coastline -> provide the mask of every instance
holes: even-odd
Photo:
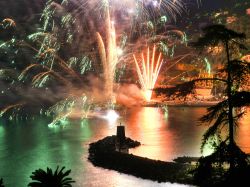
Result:
[[[214,168],[214,171],[217,171],[219,175],[213,176],[213,180],[203,178],[208,176],[205,170],[200,178],[194,177],[194,169],[196,168],[199,158],[195,157],[185,157],[185,156],[176,158],[173,162],[168,162],[159,160],[155,160],[144,157],[137,156],[132,154],[116,151],[116,136],[108,136],[98,141],[91,143],[89,147],[89,155],[88,160],[95,166],[113,170],[126,174],[128,174],[139,178],[146,179],[158,182],[166,182],[183,184],[187,185],[202,186],[206,187],[209,186],[214,187],[231,186],[233,183],[233,186],[247,186],[244,184],[249,184],[248,177],[250,169],[248,166],[241,168],[236,168],[233,173],[226,174],[226,170],[222,171],[221,168]],[[138,142],[126,137],[125,140],[125,144],[127,148],[133,148],[138,146],[141,144]]]
[[[186,102],[182,101],[161,101],[163,102],[155,101],[151,101],[153,102],[143,103],[142,106],[147,107],[155,107],[168,106],[185,107],[208,107],[213,106],[219,103],[221,101],[184,101]]]
[[[144,179],[148,179],[153,181],[162,182],[167,182],[185,184],[189,184],[194,185],[190,171],[195,167],[187,162],[180,163],[182,162],[168,162],[157,160],[155,160],[130,154],[115,151],[115,146],[116,136],[108,136],[96,142],[90,144],[89,151],[89,155],[88,160],[95,166],[101,167],[106,169],[110,169]],[[126,142],[129,142],[126,147],[131,148],[136,147],[141,144],[136,141],[132,140],[126,137]]]

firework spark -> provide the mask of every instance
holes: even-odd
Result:
[[[93,11],[104,9],[110,9],[115,12],[118,11],[123,13],[128,16],[132,19],[136,19],[138,21],[145,21],[149,20],[154,16],[163,14],[167,16],[169,19],[173,19],[175,20],[177,15],[180,15],[186,9],[185,4],[182,0],[121,0],[86,0],[79,6],[79,10],[77,11],[80,11],[87,8],[90,10],[95,10]]]
[[[106,23],[106,47],[105,49],[105,44],[99,32],[97,32],[97,39],[99,52],[103,66],[104,72],[105,86],[105,90],[108,98],[112,100],[113,96],[113,85],[115,72],[116,66],[118,63],[117,47],[116,42],[116,36],[114,24],[111,20],[110,18],[109,9],[107,10]]]
[[[35,60],[23,70],[18,78],[19,81],[31,81],[33,87],[50,87],[49,81],[58,82],[65,87],[68,92],[63,96],[62,100],[47,110],[46,115],[53,116],[52,126],[58,122],[70,117],[75,110],[83,111],[80,117],[85,118],[88,116],[89,106],[85,101],[79,102],[79,98],[86,98],[73,92],[76,89],[83,88],[85,85],[83,73],[90,68],[92,60],[88,58],[99,59],[94,57],[98,52],[103,66],[103,71],[105,83],[105,93],[107,98],[112,102],[114,98],[113,93],[113,88],[117,65],[126,55],[134,58],[140,82],[145,98],[149,101],[152,95],[152,90],[154,87],[162,65],[162,54],[156,55],[156,47],[161,40],[169,41],[170,37],[166,38],[158,37],[158,35],[150,36],[139,36],[141,42],[143,37],[147,38],[147,42],[143,43],[144,47],[138,48],[137,46],[132,49],[131,44],[125,48],[126,42],[121,42],[118,48],[116,41],[121,40],[121,35],[126,34],[133,24],[140,26],[139,30],[144,28],[145,23],[152,22],[154,30],[158,25],[156,19],[160,18],[162,25],[166,23],[172,18],[174,18],[185,10],[185,4],[180,0],[82,0],[64,0],[58,4],[53,1],[48,1],[47,5],[44,10],[41,17],[42,23],[42,28],[27,37],[39,48],[35,49],[29,42],[15,41],[21,47],[26,47],[32,50],[36,53]],[[139,50],[149,45],[150,37],[160,40],[156,43],[151,54],[149,48],[144,58],[143,52],[140,63],[140,67],[135,56],[130,54],[137,53],[135,48]],[[81,50],[77,51],[77,55],[73,54],[76,45],[72,44],[75,34],[79,39],[85,27],[89,29],[84,36],[83,40],[88,42],[89,45],[81,40],[75,39],[75,41],[81,41],[82,45],[76,48]],[[0,111],[0,116],[11,110],[21,108],[24,104],[12,104]],[[15,27],[15,22],[10,19],[5,19],[0,25],[0,27]],[[69,44],[67,49],[73,47],[72,51],[69,51],[69,55],[65,55],[61,58],[61,51],[65,44]],[[91,51],[95,44],[93,37],[95,35],[98,45],[98,51]],[[171,32],[185,40],[184,34],[175,30]],[[174,42],[168,45],[164,43],[167,52],[170,47],[174,49]],[[78,52],[84,52],[84,58],[78,56]],[[60,25],[54,19],[60,19]],[[79,5],[75,10],[72,5]],[[87,106],[81,109],[78,105]],[[5,44],[1,44],[0,47],[5,47]],[[124,60],[126,63],[131,61]],[[81,89],[80,92],[86,91]],[[128,42],[131,42],[128,38]]]
[[[157,58],[156,54],[156,48],[155,46],[153,47],[152,56],[150,56],[150,50],[148,46],[146,57],[146,60],[143,52],[141,55],[141,69],[135,55],[133,55],[136,68],[138,74],[139,80],[143,92],[144,98],[145,96],[146,101],[150,101],[152,96],[152,90],[154,87],[156,82],[159,75],[160,70],[163,62],[161,53],[160,53]]]
[[[14,109],[22,106],[26,103],[23,102],[21,102],[16,104],[10,105],[9,105],[0,111],[0,117],[1,117],[7,112],[12,109]]]

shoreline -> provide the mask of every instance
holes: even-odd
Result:
[[[89,149],[89,155],[88,160],[95,166],[101,167],[106,169],[110,169],[144,179],[148,179],[153,181],[162,182],[167,182],[185,184],[194,185],[191,174],[188,172],[195,167],[187,162],[169,162],[151,159],[130,154],[115,151],[115,146],[116,136],[108,136],[96,142],[90,144]],[[126,138],[126,144],[128,148],[133,148],[139,146],[140,144],[139,142]]]
[[[213,106],[219,103],[221,101],[188,101],[184,102],[168,101],[158,102],[160,101],[151,101],[153,102],[143,103],[142,106],[145,107],[158,107],[165,106],[182,107],[208,107]]]
[[[95,166],[117,171],[126,174],[134,176],[142,179],[146,179],[160,183],[163,182],[177,183],[181,184],[208,187],[206,186],[214,187],[231,186],[232,184],[235,186],[244,186],[249,183],[247,176],[249,175],[250,168],[248,164],[246,167],[241,168],[237,168],[231,173],[226,173],[226,169],[222,171],[221,168],[214,168],[212,172],[217,172],[217,176],[216,174],[207,179],[203,178],[210,175],[204,171],[203,171],[201,176],[198,178],[194,176],[194,169],[196,168],[199,158],[195,157],[179,157],[170,162],[163,161],[159,160],[155,160],[127,153],[121,152],[116,151],[116,136],[109,136],[97,141],[90,144],[89,149],[89,153],[88,160]],[[131,139],[126,137],[125,140],[125,144],[126,148],[133,148],[139,146],[140,142]]]

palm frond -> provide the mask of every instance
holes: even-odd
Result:
[[[47,171],[45,171],[41,169],[35,170],[30,177],[33,181],[34,182],[29,183],[28,186],[33,187],[53,187],[57,186],[64,187],[72,187],[72,185],[70,185],[76,181],[71,180],[73,179],[68,177],[66,177],[70,174],[71,170],[68,170],[64,172],[65,167],[62,167],[59,171],[59,166],[57,166],[57,167],[54,173],[53,173],[52,169],[47,167]]]

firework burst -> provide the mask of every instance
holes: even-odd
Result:
[[[132,19],[135,19],[140,22],[142,21],[149,20],[153,17],[152,16],[160,15],[164,14],[165,15],[170,19],[176,19],[176,16],[181,14],[186,9],[185,2],[184,4],[182,0],[121,0],[123,1],[117,0],[86,0],[88,1],[81,2],[81,4],[78,9],[78,11],[87,9],[87,8],[94,11],[99,10],[97,11],[109,8],[112,12],[119,12],[124,15],[126,15]]]
[[[134,54],[134,61],[135,61],[140,83],[145,96],[146,100],[150,100],[152,95],[152,90],[157,80],[162,64],[162,54],[156,55],[156,48],[162,47],[162,53],[173,54],[175,45],[170,36],[174,34],[180,36],[181,40],[185,40],[185,34],[175,31],[162,34],[156,32],[158,24],[157,20],[162,19],[164,26],[171,19],[175,19],[177,15],[182,13],[185,9],[185,5],[182,0],[79,0],[64,0],[60,3],[49,0],[41,16],[42,26],[37,32],[28,36],[28,42],[13,40],[0,44],[0,48],[6,48],[14,43],[21,47],[28,48],[35,53],[30,64],[27,64],[17,79],[20,83],[27,81],[31,82],[32,86],[40,88],[43,87],[49,90],[51,85],[56,83],[64,87],[68,91],[55,102],[46,112],[49,116],[53,116],[55,120],[51,123],[53,127],[57,122],[66,118],[75,110],[83,110],[81,116],[85,117],[88,115],[89,105],[86,101],[87,96],[84,96],[86,80],[85,72],[92,70],[92,62],[96,71],[100,67],[99,63],[101,59],[103,70],[103,76],[105,83],[105,93],[108,98],[113,98],[113,84],[117,71],[117,67],[119,63],[123,65],[133,61],[131,53],[136,53],[146,46],[155,44],[151,53],[148,47],[147,53],[141,55],[141,61],[138,62]],[[147,35],[144,33],[134,40],[130,38],[126,34],[129,29],[134,29],[134,24],[140,27],[139,30],[145,26],[147,22],[152,22],[154,32]],[[4,115],[9,111],[29,105],[29,101],[9,105],[0,111],[0,115]],[[15,26],[15,22],[10,19],[5,19],[0,25],[3,28]],[[76,103],[80,103],[88,108],[80,109]],[[136,43],[141,43],[145,36],[144,46],[134,45]],[[122,41],[122,34],[129,38]],[[126,60],[126,56],[130,56],[130,61]],[[74,93],[74,89],[82,93]],[[80,41],[76,44],[72,41]],[[125,19],[128,21],[123,25]],[[162,37],[168,35],[167,39]],[[82,98],[82,103],[78,101]],[[137,33],[136,29],[132,32]],[[154,41],[150,40],[154,37]]]
[[[157,58],[156,53],[156,48],[154,45],[151,56],[150,54],[150,50],[148,46],[146,57],[145,59],[145,56],[142,52],[141,57],[141,66],[140,68],[139,63],[136,58],[135,55],[133,55],[139,80],[143,94],[146,100],[146,101],[150,101],[152,96],[152,91],[154,87],[156,82],[159,75],[160,70],[163,62],[161,52],[158,56]]]

